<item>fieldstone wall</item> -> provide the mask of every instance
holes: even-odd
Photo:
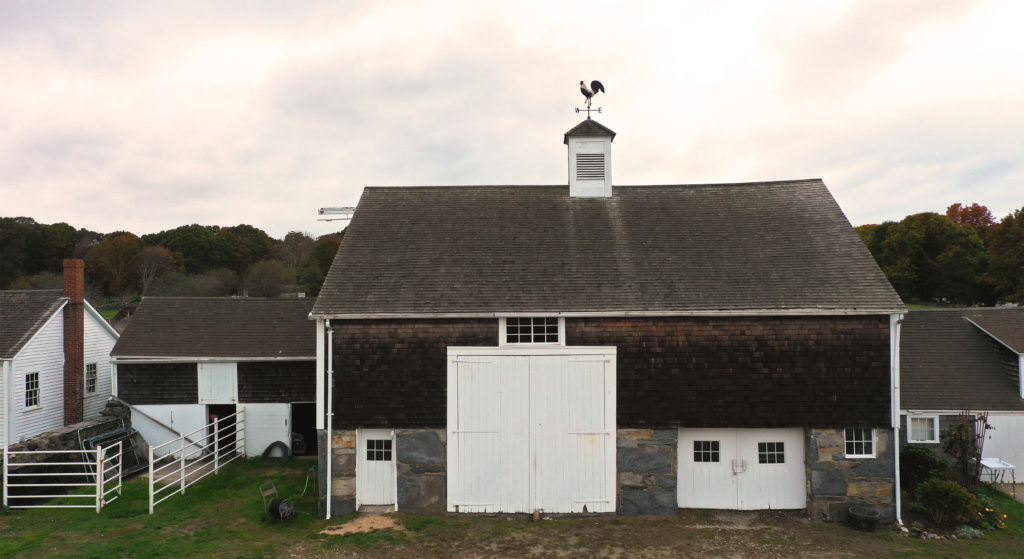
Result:
[[[806,453],[806,465],[808,473],[808,513],[812,519],[830,521],[846,521],[849,508],[855,506],[877,510],[881,522],[895,521],[895,500],[894,496],[895,480],[895,450],[890,429],[876,429],[876,458],[845,458],[845,429],[814,429],[808,431]]]
[[[616,441],[617,447],[617,477],[618,497],[617,510],[622,514],[630,515],[641,514],[675,514],[678,508],[677,497],[677,461],[678,431],[674,429],[618,429]]]
[[[438,515],[446,513],[446,446],[445,431],[441,429],[398,429],[396,433],[395,449],[397,472],[397,492],[398,510],[406,512]]]
[[[356,434],[354,430],[336,430],[332,432],[331,496],[331,511],[332,517],[351,513],[356,511]],[[324,517],[326,513],[326,500],[327,478],[326,447],[325,430],[318,430],[318,454],[319,458],[318,473],[321,491],[319,507],[319,517]]]

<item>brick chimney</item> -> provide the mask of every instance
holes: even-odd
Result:
[[[84,316],[85,312],[84,293],[84,261],[80,259],[64,259],[63,264],[63,278],[64,294],[69,300],[64,309],[64,425],[69,425],[83,421],[84,413]]]

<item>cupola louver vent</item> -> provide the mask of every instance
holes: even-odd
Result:
[[[576,180],[598,180],[603,181],[605,178],[605,158],[604,153],[576,153]]]

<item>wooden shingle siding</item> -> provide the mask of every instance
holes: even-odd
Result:
[[[118,383],[118,396],[132,405],[159,404],[196,404],[198,400],[198,375],[196,363],[122,364],[117,365]]]
[[[498,342],[498,319],[452,319],[448,320],[376,320],[331,322],[334,333],[334,429],[362,427],[445,428],[446,418],[447,346],[496,346]]]
[[[618,346],[618,427],[777,427],[811,425],[820,427],[883,426],[890,424],[890,384],[889,316],[847,317],[803,317],[566,319],[567,345]]]
[[[316,361],[265,361],[263,362],[239,362],[237,366],[239,403],[279,403],[312,402],[316,401]]]

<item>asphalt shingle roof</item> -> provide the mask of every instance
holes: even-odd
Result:
[[[1014,324],[1024,328],[1024,309],[953,309],[948,310],[916,310],[906,313],[901,331],[900,365],[901,379],[901,408],[924,410],[957,410],[1024,411],[1024,402],[1019,395],[1018,379],[1013,375],[1017,367],[1017,356],[966,319]]]
[[[0,359],[13,359],[22,348],[67,300],[61,290],[34,290],[32,291],[0,291]]]
[[[993,337],[1019,354],[1024,354],[1024,307],[1015,309],[978,310],[965,312],[965,317]]]
[[[313,358],[316,354],[315,323],[307,318],[315,300],[311,298],[283,299],[248,298],[146,297],[138,307],[135,314],[110,354],[118,358],[182,357],[187,358]]]
[[[316,316],[368,316],[521,312],[639,312],[672,313],[798,309],[895,312],[904,306],[820,179],[807,180],[734,184],[614,187],[611,198],[570,198],[567,185],[533,186],[367,187],[364,192],[313,311]]]

